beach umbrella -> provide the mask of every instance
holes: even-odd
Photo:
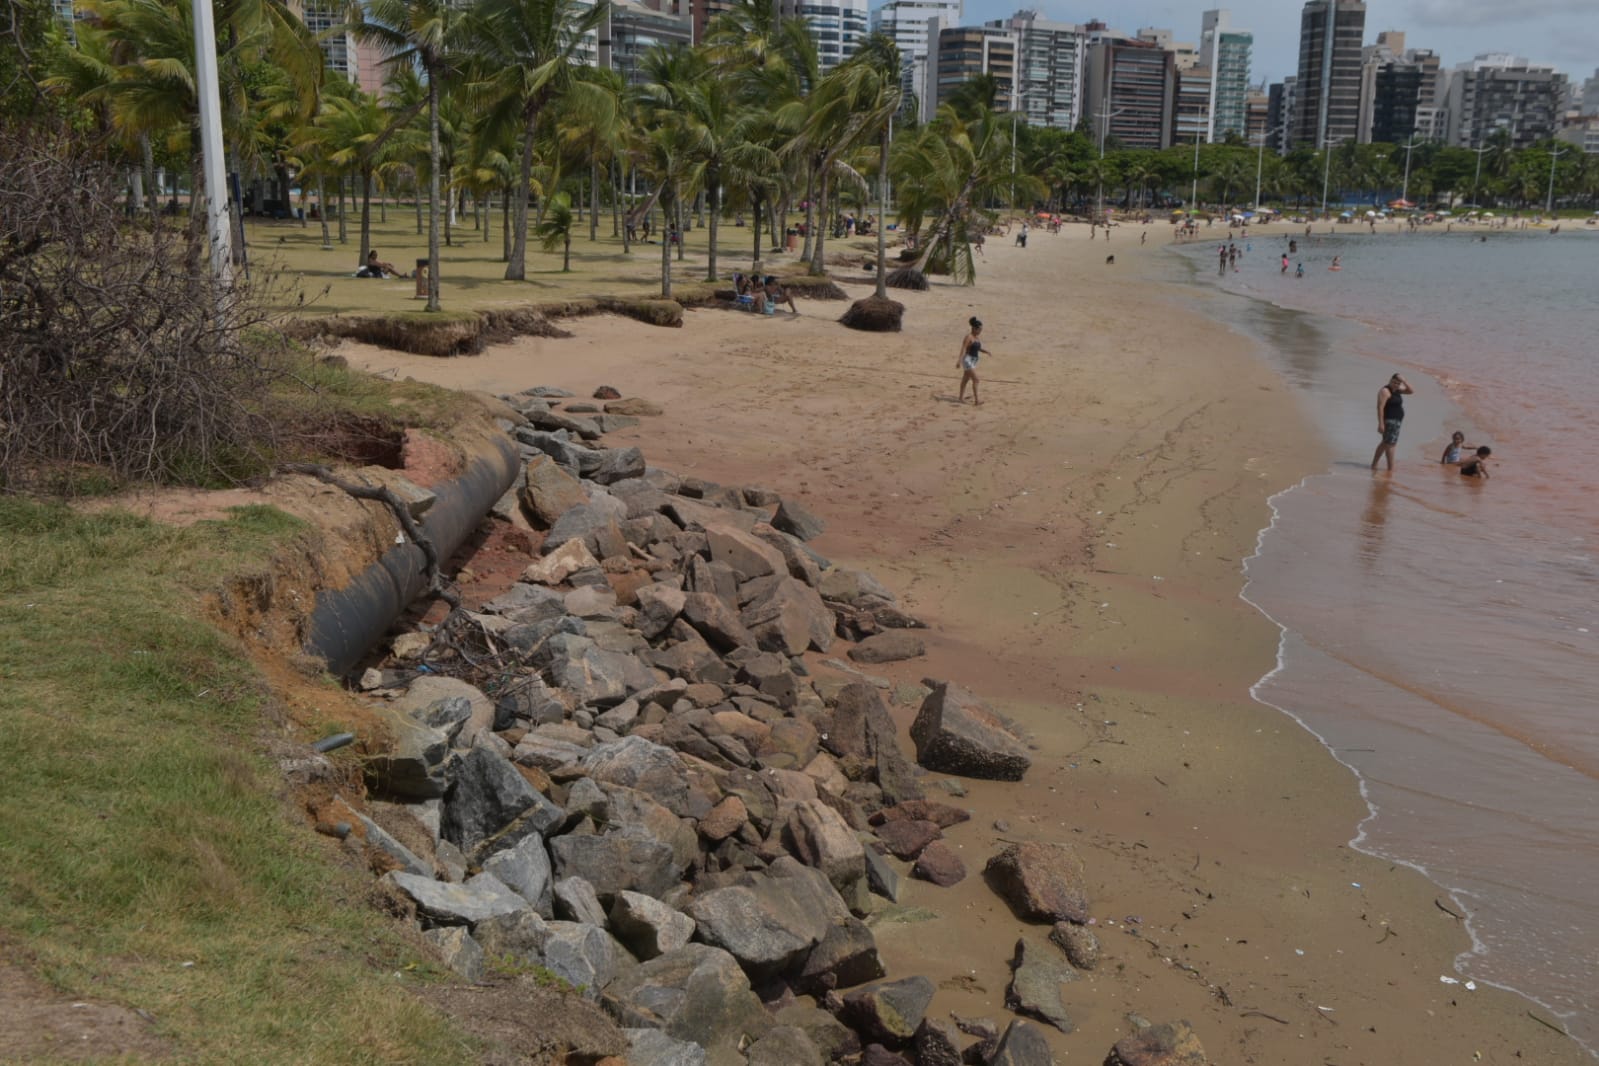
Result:
[[[1344,218],[1353,218],[1353,213],[1349,211],[1343,211],[1339,217]]]
[[[1388,206],[1391,208],[1402,209],[1414,208],[1416,205],[1413,203],[1401,198],[1389,202]]]

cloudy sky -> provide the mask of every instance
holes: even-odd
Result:
[[[1438,52],[1447,67],[1486,51],[1507,51],[1559,68],[1581,82],[1599,68],[1599,0],[1367,0],[1366,41],[1370,44],[1379,30],[1405,30],[1409,47],[1428,48]],[[1116,28],[1130,31],[1146,25],[1173,28],[1178,40],[1197,41],[1202,10],[1223,5],[1231,11],[1233,24],[1254,32],[1253,79],[1277,80],[1296,71],[1300,4],[1297,0],[1235,0],[1231,3],[1196,0],[1124,0],[1120,3],[1081,0],[966,0],[966,20],[973,23],[1007,16],[1020,7],[1035,7],[1046,17],[1079,24],[1097,16]]]

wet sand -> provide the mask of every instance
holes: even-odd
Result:
[[[1418,873],[1359,854],[1346,845],[1366,811],[1350,774],[1292,720],[1250,699],[1249,688],[1275,664],[1277,628],[1239,598],[1242,562],[1268,518],[1267,497],[1325,464],[1296,400],[1245,339],[1197,314],[1183,290],[1149,280],[1170,226],[1150,225],[1147,247],[1133,225],[1092,243],[1080,227],[1033,235],[1025,251],[991,239],[978,286],[893,294],[909,307],[903,334],[854,334],[833,322],[845,305],[802,301],[799,316],[690,311],[680,332],[607,317],[575,320],[572,340],[524,340],[469,359],[435,360],[346,345],[353,364],[463,388],[505,392],[545,383],[586,395],[601,383],[661,402],[667,414],[608,439],[639,443],[654,464],[728,484],[760,484],[798,497],[830,524],[815,546],[839,562],[871,569],[932,627],[927,659],[877,668],[896,682],[945,677],[972,689],[1036,734],[1035,765],[1020,785],[966,782],[974,820],[951,831],[972,875],[951,890],[911,881],[903,901],[937,917],[876,928],[891,975],[926,974],[940,985],[933,1011],[1003,1018],[1009,958],[1020,934],[1042,939],[1048,929],[1021,925],[981,881],[981,866],[1006,840],[1067,840],[1078,846],[1088,867],[1104,961],[1064,992],[1078,1031],[1050,1036],[1062,1059],[1098,1062],[1136,1013],[1155,1021],[1189,1019],[1214,1062],[1351,1064],[1587,1062],[1575,1045],[1529,1016],[1530,1003],[1509,993],[1440,982],[1469,943],[1445,895]],[[956,405],[956,351],[971,313],[986,321],[982,407]],[[915,708],[894,707],[903,727]]]

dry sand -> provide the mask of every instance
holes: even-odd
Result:
[[[1356,853],[1347,845],[1365,811],[1353,778],[1292,720],[1250,699],[1249,686],[1273,666],[1277,629],[1238,598],[1241,564],[1269,516],[1267,498],[1322,464],[1294,398],[1243,339],[1199,315],[1184,292],[1151,279],[1170,226],[1152,225],[1144,248],[1133,225],[1090,244],[1082,227],[1035,235],[1025,251],[993,238],[976,287],[895,294],[909,305],[903,334],[854,334],[833,322],[844,305],[804,302],[799,317],[692,311],[679,332],[608,317],[576,320],[573,340],[525,340],[470,359],[435,360],[347,345],[354,364],[453,386],[504,392],[547,383],[585,395],[602,383],[663,403],[667,414],[613,437],[640,444],[654,464],[730,484],[760,484],[798,497],[831,524],[815,546],[838,561],[871,569],[933,627],[927,659],[878,669],[896,682],[947,677],[974,690],[1036,733],[1035,765],[1019,786],[967,782],[974,821],[951,831],[972,875],[951,890],[911,881],[904,901],[938,917],[876,929],[891,975],[927,974],[940,985],[933,1011],[1003,1018],[1009,958],[1019,935],[1042,938],[1048,929],[1022,926],[983,884],[980,867],[1004,840],[1067,840],[1080,847],[1089,870],[1105,961],[1064,993],[1078,1031],[1051,1037],[1063,1061],[1099,1061],[1137,1013],[1155,1021],[1189,1019],[1218,1064],[1574,1063],[1586,1061],[1575,1045],[1529,1016],[1530,1003],[1508,993],[1440,982],[1469,941],[1446,895],[1416,872]],[[983,407],[956,406],[956,353],[969,314],[986,321]],[[894,708],[903,727],[914,708]]]

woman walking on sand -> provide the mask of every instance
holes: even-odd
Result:
[[[970,382],[975,406],[982,404],[978,391],[979,381],[976,371],[980,355],[988,352],[981,344],[982,322],[974,316],[969,319],[969,332],[962,340],[958,356],[957,367],[963,371],[960,383],[958,402],[963,403],[968,382]]]

